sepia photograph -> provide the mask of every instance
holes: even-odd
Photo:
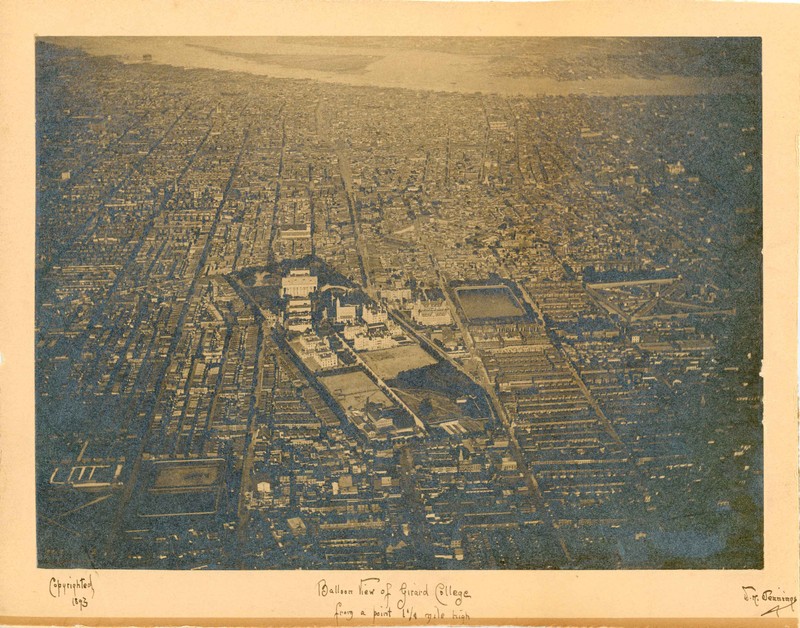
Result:
[[[427,37],[141,38],[38,39],[37,44],[36,458],[38,563],[45,567],[336,569],[758,568],[762,565],[761,308],[761,159],[760,40],[743,38],[435,38]]]
[[[476,32],[282,29],[262,33],[164,28],[38,30],[28,36],[30,137],[24,220],[31,232],[24,350],[27,354],[26,440],[25,559],[50,609],[35,618],[71,613],[81,620],[134,590],[130,582],[239,583],[226,602],[270,582],[249,617],[306,618],[332,625],[493,623],[503,618],[573,616],[567,590],[543,613],[509,599],[488,610],[506,581],[518,591],[553,576],[585,591],[589,583],[723,579],[731,614],[797,622],[797,578],[773,560],[789,551],[796,567],[797,345],[797,180],[781,210],[767,187],[777,169],[764,135],[774,108],[765,81],[772,48],[758,29],[642,35],[629,32]],[[202,625],[216,607],[210,597],[188,614],[198,594],[161,590],[181,600],[157,621]],[[764,297],[779,298],[769,277],[785,284],[785,312]],[[704,614],[699,598],[683,609],[691,617],[723,616],[719,610]],[[779,456],[764,444],[783,433]],[[3,589],[0,616],[13,615]],[[769,469],[788,459],[783,479]],[[15,272],[4,260],[3,282]]]

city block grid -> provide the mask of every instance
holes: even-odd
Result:
[[[252,56],[221,45],[203,48],[242,60],[340,73],[341,83],[172,66],[144,51],[134,60],[88,53],[69,39],[37,41],[36,474],[38,563],[42,567],[209,569],[471,569],[758,568],[762,565],[761,308],[761,91],[704,89],[705,79],[760,77],[759,40],[563,40],[493,39],[325,39],[325,46],[369,47],[371,54]],[[611,77],[699,79],[694,93],[519,96],[498,91],[434,90],[346,84],[381,56],[382,46],[487,58],[492,78],[542,76],[557,84]]]

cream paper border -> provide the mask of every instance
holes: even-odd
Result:
[[[571,625],[602,617],[617,625],[625,618],[683,618],[754,618],[764,611],[743,600],[743,584],[798,595],[798,524],[796,387],[797,349],[798,132],[800,128],[800,6],[739,3],[582,1],[521,4],[397,2],[279,2],[252,0],[124,0],[117,2],[86,0],[0,0],[0,364],[0,623],[91,624],[283,624],[334,623],[331,603],[314,595],[317,580],[357,582],[357,572],[152,572],[107,570],[91,572],[96,595],[84,612],[47,593],[51,576],[69,577],[69,571],[36,569],[33,448],[34,436],[34,36],[63,35],[429,35],[760,36],[763,44],[765,348],[765,569],[752,571],[562,571],[378,572],[399,581],[434,584],[443,579],[473,592],[469,610],[473,623],[556,623],[556,618],[572,618]]]

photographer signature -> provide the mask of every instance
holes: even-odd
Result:
[[[754,586],[742,586],[745,601],[752,602],[755,607],[766,609],[761,613],[761,617],[774,613],[776,617],[780,617],[780,611],[784,611],[789,608],[793,613],[797,600],[797,595],[788,595],[782,590],[765,589],[760,592]]]

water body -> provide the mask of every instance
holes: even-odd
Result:
[[[83,50],[91,55],[112,56],[125,63],[154,63],[181,67],[240,72],[277,78],[301,79],[349,85],[465,93],[489,93],[507,96],[554,96],[581,95],[616,96],[682,96],[729,93],[757,93],[760,86],[760,60],[750,40],[728,40],[727,48],[721,48],[718,40],[599,39],[501,38],[381,38],[169,37],[73,37],[47,39],[52,42]]]

